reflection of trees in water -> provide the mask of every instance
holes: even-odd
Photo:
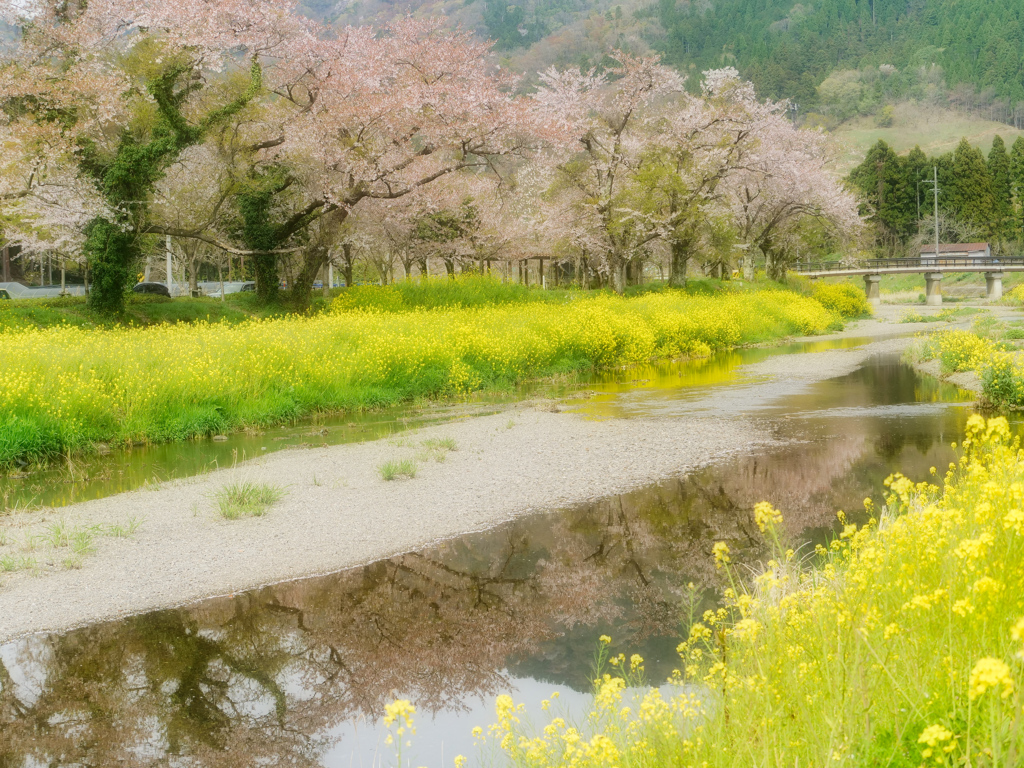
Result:
[[[559,514],[523,520],[501,529],[326,577],[277,585],[239,596],[82,629],[63,636],[37,637],[11,643],[3,657],[16,673],[0,667],[0,765],[20,765],[24,762],[145,765],[158,755],[182,755],[199,764],[250,765],[262,759],[314,765],[325,746],[320,740],[332,726],[359,715],[379,716],[384,702],[401,693],[426,710],[458,708],[470,697],[495,693],[508,685],[503,670],[510,664],[554,647],[569,633],[586,645],[585,659],[593,654],[596,633],[585,629],[615,624],[617,636],[629,644],[679,630],[679,585],[692,578],[707,586],[717,578],[709,556],[713,540],[724,538],[749,544],[751,523],[717,491],[709,492],[686,482],[676,481]],[[552,670],[585,686],[590,668],[581,669]]]
[[[758,557],[760,539],[749,513],[754,503],[768,497],[798,526],[821,526],[836,511],[822,502],[848,476],[864,447],[864,437],[851,437],[791,447],[784,455],[746,458],[594,504],[516,522],[496,531],[472,536],[327,577],[279,584],[242,595],[83,629],[61,636],[31,638],[8,645],[0,671],[0,767],[24,762],[147,765],[167,755],[188,756],[180,764],[240,766],[261,762],[316,765],[331,727],[359,715],[379,716],[386,701],[403,694],[427,711],[462,707],[469,698],[496,693],[508,685],[503,670],[509,667],[577,687],[587,686],[596,635],[609,629],[623,647],[671,647],[660,638],[678,633],[686,582],[707,588],[719,585],[710,550],[715,541],[728,540],[738,559]],[[661,664],[649,659],[651,679],[665,675],[676,663],[667,650]]]

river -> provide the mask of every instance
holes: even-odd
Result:
[[[654,366],[585,381],[584,395],[566,405],[594,418],[701,412],[703,396],[715,389],[715,403],[763,420],[784,445],[771,451],[739,456],[637,491],[572,508],[552,510],[370,565],[53,635],[32,635],[0,646],[0,764],[373,766],[395,763],[379,723],[385,702],[408,697],[417,708],[417,733],[405,754],[414,766],[451,766],[455,754],[477,755],[471,729],[492,723],[495,697],[506,692],[538,714],[540,702],[558,691],[557,706],[571,715],[588,703],[599,635],[612,636],[612,652],[643,655],[649,680],[658,685],[679,664],[675,650],[690,614],[715,604],[722,586],[710,552],[715,541],[727,541],[739,564],[755,564],[768,555],[750,513],[754,503],[767,499],[783,511],[788,540],[803,554],[835,531],[837,509],[861,520],[866,496],[882,504],[882,480],[896,470],[920,481],[949,464],[971,409],[968,393],[920,376],[893,356],[877,357],[848,375],[815,383],[780,397],[767,397],[740,367],[774,351],[746,350],[687,365]],[[233,451],[259,451],[301,441],[314,431],[304,424],[274,434],[241,436],[223,442],[111,454],[88,466],[107,470],[56,482],[59,474],[22,479],[21,491],[54,500],[103,495],[138,484],[158,466],[187,474]],[[431,411],[375,415],[350,428],[340,422],[317,425],[325,442],[346,440],[454,415]],[[460,406],[460,412],[486,410],[493,404],[485,400]]]

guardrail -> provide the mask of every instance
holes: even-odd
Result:
[[[868,271],[883,271],[891,269],[919,269],[923,271],[934,270],[996,271],[1005,267],[1024,267],[1024,257],[999,258],[927,257],[916,258],[897,258],[860,260],[853,262],[848,261],[820,262],[797,262],[793,270],[799,273],[818,272]]]

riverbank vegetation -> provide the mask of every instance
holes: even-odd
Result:
[[[562,302],[534,301],[464,308],[386,312],[379,308],[229,323],[90,329],[65,325],[4,333],[4,376],[0,381],[0,465],[39,460],[89,450],[94,443],[125,444],[182,440],[248,427],[257,428],[312,413],[381,407],[418,397],[459,396],[476,390],[511,387],[527,379],[683,356],[706,356],[714,350],[842,327],[842,318],[812,298],[779,288],[700,295],[674,291],[624,298],[608,294],[564,296]]]
[[[982,397],[993,407],[1019,409],[1024,407],[1024,361],[1020,359],[1019,343],[1024,337],[1024,327],[1020,322],[1002,323],[988,318],[976,323],[972,331],[956,330],[938,333],[919,339],[907,352],[907,357],[915,362],[937,360],[943,374],[974,372],[980,377]]]
[[[290,307],[281,303],[266,305],[258,302],[251,293],[228,294],[224,301],[208,297],[192,298],[181,297],[172,299],[156,295],[132,295],[127,299],[124,313],[116,318],[109,318],[92,310],[84,297],[69,297],[0,301],[0,334],[16,329],[41,328],[66,324],[88,328],[124,326],[145,326],[166,323],[222,322],[237,323],[259,318],[276,317],[290,314]],[[309,312],[314,314],[326,308],[328,302],[322,298],[312,302]]]
[[[538,725],[508,696],[498,697],[497,722],[477,738],[518,766],[791,766],[796,765],[1013,766],[1024,752],[1024,730],[1021,726],[1024,679],[1024,522],[1022,513],[1024,456],[1003,418],[987,421],[976,415],[969,420],[960,463],[949,467],[943,490],[896,475],[888,479],[888,502],[863,528],[846,522],[842,535],[827,548],[819,545],[814,565],[794,554],[779,537],[781,513],[764,503],[754,508],[755,521],[776,553],[748,587],[745,573],[733,569],[727,544],[715,545],[715,556],[726,583],[723,606],[693,620],[670,689],[641,687],[643,659],[612,655],[598,677],[592,711],[577,721],[561,714],[557,701],[545,701]]]

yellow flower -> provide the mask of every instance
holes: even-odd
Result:
[[[603,644],[607,645],[611,643],[611,637],[607,635],[601,635],[599,639],[599,641]]]
[[[1020,617],[1011,629],[1010,633],[1013,640],[1018,641],[1024,641],[1024,617]]]
[[[934,724],[925,728],[918,740],[918,743],[926,745],[933,748],[953,738],[953,733],[941,725]]]
[[[716,564],[716,567],[720,568],[731,562],[729,547],[723,542],[716,542],[713,547],[713,552]]]
[[[769,528],[781,523],[783,519],[781,513],[777,510],[767,501],[763,501],[756,504],[754,508],[754,516],[756,524],[763,534]]]
[[[465,768],[467,761],[466,757],[462,755],[457,755],[454,760],[455,768]]]
[[[385,706],[386,715],[384,719],[384,723],[387,727],[391,725],[397,720],[403,720],[406,726],[411,726],[412,722],[411,716],[415,713],[415,708],[409,700],[397,700]]]
[[[1012,695],[1014,688],[1014,682],[1011,676],[1010,670],[1006,663],[998,659],[987,657],[978,661],[970,673],[969,684],[969,696],[972,701],[983,695],[989,690],[1002,689],[1001,698],[1005,699]]]

